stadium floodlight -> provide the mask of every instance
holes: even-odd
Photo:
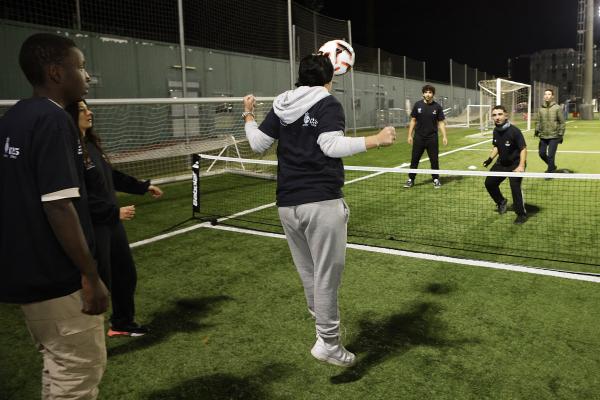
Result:
[[[483,80],[478,83],[480,90],[480,105],[501,105],[505,106],[510,115],[510,118],[513,122],[526,121],[526,131],[531,130],[531,119],[532,115],[531,110],[531,85],[498,78],[493,80]]]

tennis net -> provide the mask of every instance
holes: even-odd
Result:
[[[600,272],[600,258],[598,226],[600,219],[600,174],[569,174],[515,173],[418,169],[345,166],[346,183],[343,189],[351,214],[348,228],[349,242],[373,245],[434,254],[519,263],[545,268],[572,269]],[[196,215],[219,223],[254,229],[281,233],[275,202],[277,162],[273,160],[258,160],[200,155],[196,157],[195,171],[199,172],[199,185],[195,188]],[[522,187],[528,219],[524,224],[516,224],[508,178],[499,186],[508,202],[508,210],[504,215],[499,213],[484,184],[487,176],[523,177]],[[415,186],[409,189],[402,187],[410,171],[418,174]],[[440,174],[443,185],[441,189],[434,189],[429,174],[434,172]],[[586,267],[568,267],[577,263]]]

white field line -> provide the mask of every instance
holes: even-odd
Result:
[[[347,244],[347,248],[363,251],[405,257],[470,266],[526,273],[575,280],[600,283],[600,274],[590,274],[576,273],[529,267],[519,265],[466,259],[411,252],[393,249],[354,244]],[[247,229],[218,225],[213,226],[209,224],[200,224],[207,228],[273,238],[285,239],[285,235],[273,233],[256,231]]]
[[[473,144],[459,148],[446,152],[439,154],[438,157],[440,157],[454,153],[459,151],[471,149],[471,148],[492,141],[489,139],[484,141]],[[349,181],[345,183],[345,185],[350,184],[364,180],[386,173],[387,172],[378,172],[371,174],[358,178]],[[404,168],[411,165],[408,163],[404,163],[400,165],[392,168]],[[419,163],[430,160],[428,158],[424,158],[419,161]]]
[[[129,244],[131,248],[135,248],[181,234],[186,233],[204,226],[210,226],[210,224],[206,222],[202,223],[150,238]],[[272,202],[228,216],[220,218],[216,221],[221,222],[233,218],[248,214],[268,208],[274,207],[276,203]],[[440,157],[446,155],[482,144],[489,142],[491,139],[484,141],[443,153],[439,155]],[[350,184],[385,173],[386,172],[378,172],[346,182],[345,184]],[[403,168],[410,165],[409,163],[405,163],[393,168]],[[263,161],[264,165],[268,163],[268,161]],[[425,162],[428,158],[421,160]]]
[[[563,153],[584,154],[600,154],[600,151],[589,151],[569,150],[557,150],[557,153]],[[474,149],[470,148],[472,149],[462,149],[465,151],[473,151],[486,152],[490,152],[490,149]],[[537,153],[538,151],[534,149],[528,149],[527,152]]]
[[[600,276],[592,275],[588,275],[528,267],[523,266],[457,258],[442,256],[432,255],[424,253],[415,253],[406,251],[353,244],[347,244],[347,248],[378,253],[422,259],[464,265],[477,266],[487,268],[529,273],[533,274],[557,277],[567,279],[595,282],[600,283]],[[132,243],[129,247],[134,248],[152,243],[201,228],[208,228],[249,234],[261,236],[285,239],[285,235],[263,232],[220,225],[213,226],[210,222],[204,222],[186,228],[160,235],[144,240]],[[274,202],[251,209],[245,210],[227,217],[220,218],[216,221],[220,222],[232,218],[275,206]],[[468,150],[478,145],[489,142],[490,139],[467,146],[440,154],[440,157],[449,154],[462,150]],[[381,174],[386,172],[379,172],[350,181],[345,184],[348,184]],[[404,163],[399,166],[394,168],[402,168],[410,164]],[[424,162],[428,159],[419,160]]]
[[[211,226],[211,222],[203,222],[195,225],[153,237],[130,244],[130,248],[140,247],[141,246],[159,241],[168,238],[181,234],[189,232],[197,229],[203,227]],[[225,217],[217,219],[217,222],[221,222],[226,220],[248,214],[268,208],[275,206],[275,202],[267,204],[251,209],[245,210],[241,212]]]
[[[176,235],[188,232],[207,225],[209,223],[201,223],[182,229],[157,236],[130,244],[130,247],[133,248],[141,246],[171,237]],[[216,221],[221,222],[233,218],[248,214],[275,206],[276,202],[272,202],[251,209],[245,210],[229,216],[220,218]],[[403,168],[410,165],[408,163],[404,163],[396,167],[386,169],[389,171],[381,171],[348,181],[346,184],[350,184],[374,177],[398,168]],[[491,139],[483,141],[442,153],[440,157],[460,151],[466,150],[470,150],[474,147],[491,141]],[[417,171],[422,174],[437,173],[441,174],[450,173],[456,173],[456,171],[436,170],[424,170],[422,169]],[[582,180],[584,178],[598,179],[598,175],[589,176],[584,174],[568,174],[568,177],[565,174],[564,178],[571,178],[581,175]],[[524,177],[536,177],[545,175],[538,173],[515,173],[516,175]],[[473,171],[462,171],[461,174],[466,175],[476,175],[482,173]],[[500,173],[488,172],[487,175],[493,175],[504,176],[508,173]],[[265,164],[271,163],[268,161],[258,160]],[[560,174],[554,178],[563,178]],[[428,157],[419,161],[427,161]],[[406,169],[408,172],[417,170]]]

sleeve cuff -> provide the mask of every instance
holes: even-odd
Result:
[[[80,196],[79,192],[79,188],[69,188],[58,191],[42,195],[40,200],[43,202],[48,202],[53,201],[70,198],[79,198]]]

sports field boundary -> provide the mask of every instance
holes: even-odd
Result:
[[[413,258],[430,261],[485,268],[532,274],[587,282],[600,283],[600,274],[571,272],[551,269],[530,267],[519,265],[468,259],[422,253],[357,244],[347,243],[346,248],[350,249],[374,253]],[[138,247],[174,236],[201,228],[205,228],[257,236],[281,239],[285,239],[285,235],[281,234],[227,226],[221,225],[213,225],[209,222],[204,222],[190,227],[130,244],[132,248]]]
[[[379,247],[347,243],[347,248],[376,253],[398,256],[463,265],[475,266],[479,267],[549,276],[567,279],[600,283],[600,274],[582,273],[523,266],[514,264],[508,264],[443,256]],[[188,227],[132,243],[130,248],[136,248],[201,228],[215,229],[266,237],[285,239],[285,235],[254,230],[225,226],[217,223],[265,209],[276,206],[276,202],[272,202],[225,217],[219,218],[214,226],[209,222],[204,222]],[[490,139],[482,141],[445,152],[439,155],[440,157],[464,150],[470,150],[474,147],[490,142]],[[383,174],[388,171],[380,171],[346,182],[347,185]],[[398,166],[386,169],[386,170],[403,169],[410,164],[404,163]],[[418,170],[422,173],[427,173],[429,170]],[[421,162],[429,160],[425,158]]]
[[[130,248],[135,248],[161,240],[169,238],[176,235],[189,232],[204,226],[204,222],[196,225],[160,235],[130,244]],[[272,202],[251,209],[245,210],[227,217],[219,218],[218,222],[237,217],[275,206],[276,202]],[[465,146],[445,152],[439,155],[439,157],[454,153],[458,151],[466,149],[492,141],[489,139],[486,140]],[[377,172],[375,173],[346,182],[344,183],[346,185],[383,174],[385,172]],[[207,159],[219,158],[220,159],[227,159],[233,161],[238,161],[238,159],[225,157],[210,156],[206,155]],[[254,160],[255,163],[260,164],[271,164],[271,160]],[[388,169],[403,168],[410,165],[410,163],[404,163],[402,164]],[[429,160],[428,158],[420,160],[420,162]]]

